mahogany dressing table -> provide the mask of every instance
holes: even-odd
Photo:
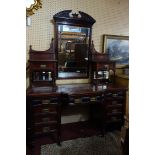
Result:
[[[91,36],[92,26],[96,21],[86,13],[80,12],[81,18],[76,14],[69,15],[72,10],[66,10],[54,15],[55,25],[55,40],[53,40],[49,49],[45,51],[34,51],[30,45],[30,55],[28,71],[29,73],[30,84],[26,91],[27,99],[26,97],[27,137],[27,144],[31,146],[36,137],[48,135],[52,137],[60,146],[61,140],[61,122],[62,110],[67,106],[89,105],[90,109],[90,121],[93,122],[98,121],[101,126],[103,133],[111,129],[121,129],[121,127],[124,123],[124,118],[126,102],[126,88],[116,85],[115,80],[115,62],[113,62],[108,59],[108,55],[99,53],[95,51],[93,43],[91,45]],[[81,61],[74,58],[76,49],[70,49],[72,57],[69,57],[68,51],[63,47],[59,46],[70,43],[68,41],[72,42],[73,48],[77,45],[84,45],[86,53],[80,58],[85,58],[85,60],[81,60],[85,66],[76,65]],[[77,76],[70,77],[75,79],[86,78],[90,79],[90,83],[84,84],[68,84],[60,85],[56,84],[56,79],[63,79],[59,74],[63,74],[65,79],[71,78],[64,75],[76,75]],[[64,24],[74,26],[69,28],[77,32],[81,30],[79,39],[77,33],[73,33],[69,38],[70,40],[66,41],[67,39],[60,40],[60,35],[63,31],[57,31],[66,27],[60,27]],[[71,66],[72,70],[65,65],[66,64],[60,64],[60,55],[65,52],[68,58],[63,61],[72,61],[75,66]],[[100,113],[100,117],[96,117],[96,113]],[[111,72],[113,73],[112,75],[106,74]],[[65,70],[62,70],[62,66],[65,67]],[[81,32],[83,37],[85,38],[81,38]],[[59,50],[63,48],[63,52]],[[78,25],[78,28],[73,27]],[[78,50],[80,50],[79,46],[78,46]],[[66,34],[70,35],[71,33]]]

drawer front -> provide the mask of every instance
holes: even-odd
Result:
[[[122,107],[121,106],[119,107],[107,107],[106,109],[106,113],[122,113]]]
[[[110,99],[112,100],[104,100],[104,104],[106,108],[117,108],[122,107],[124,102],[121,100],[114,100]]]
[[[117,122],[115,123],[119,122],[123,122],[122,115],[108,115],[107,113],[105,120],[106,123],[114,123]]]
[[[41,105],[33,107],[33,110],[34,114],[40,113],[44,113],[57,112],[57,106],[47,105]]]
[[[58,117],[55,113],[54,115],[50,114],[51,115],[48,114],[46,115],[41,115],[37,116],[39,115],[34,115],[34,123],[43,123],[53,121],[57,121]]]
[[[51,97],[53,98],[43,99],[36,99],[32,100],[32,105],[33,107],[38,106],[44,106],[42,107],[49,106],[53,106],[53,107],[58,105],[59,103],[59,98],[57,97]]]
[[[109,99],[113,98],[118,99],[124,99],[125,95],[126,94],[122,91],[113,91],[111,92],[105,92],[104,95],[105,99]]]
[[[40,62],[38,63],[31,63],[30,65],[32,70],[33,69],[44,69],[51,68],[51,69],[56,67],[56,65],[52,63],[48,63],[42,62],[43,63]]]
[[[36,135],[37,134],[49,133],[53,131],[57,131],[57,125],[55,124],[51,125],[45,125],[40,127],[36,126],[38,127],[34,127],[34,131]]]
[[[77,103],[81,104],[80,103],[82,104],[87,103],[99,102],[102,102],[102,98],[103,100],[102,96],[96,95],[98,96],[93,95],[95,96],[82,96],[78,97],[74,96],[69,96],[69,103],[79,104]]]

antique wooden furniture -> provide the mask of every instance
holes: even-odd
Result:
[[[89,74],[89,60],[90,50],[91,40],[92,30],[92,26],[96,21],[89,15],[83,12],[79,11],[79,14],[73,13],[72,14],[72,10],[66,10],[59,12],[53,16],[55,27],[55,38],[56,42],[55,46],[56,50],[56,57],[58,61],[57,67],[58,69],[57,76],[59,79],[70,78],[88,78]]]
[[[56,63],[54,47],[54,42],[52,39],[51,45],[49,49],[45,51],[37,51],[32,49],[32,46],[30,46],[29,55],[29,62],[28,60],[29,65],[29,69],[30,83],[30,87],[39,86],[55,86],[56,74]]]
[[[27,144],[31,144],[35,141],[35,137],[48,135],[49,136],[55,135],[57,143],[60,144],[61,140],[61,118],[62,114],[61,112],[65,107],[83,105],[89,105],[90,109],[90,115],[89,119],[91,123],[97,122],[104,134],[105,131],[113,130],[117,129],[121,129],[121,127],[124,123],[124,118],[126,102],[126,88],[114,84],[114,83],[106,85],[106,88],[96,82],[95,85],[89,84],[75,84],[57,85],[57,88],[53,85],[42,85],[38,84],[34,85],[33,82],[27,90]],[[30,71],[34,71],[31,68]]]
[[[45,51],[34,51],[30,46],[29,70],[30,86],[27,90],[27,143],[30,144],[34,141],[36,137],[43,135],[51,135],[51,133],[55,133],[58,145],[61,141],[61,119],[62,111],[65,107],[83,105],[88,105],[90,110],[89,118],[90,122],[98,122],[103,132],[104,131],[118,129],[124,124],[124,118],[126,102],[126,88],[118,86],[114,81],[115,77],[115,62],[109,60],[108,54],[101,54],[95,51],[93,43],[90,47],[91,41],[91,37],[92,25],[96,22],[93,18],[85,13],[79,11],[79,14],[71,14],[71,10],[65,10],[54,15],[55,29],[55,34],[56,42],[52,41],[50,48]],[[56,85],[56,78],[60,79],[63,78],[89,78],[91,83],[83,84],[70,84]],[[65,59],[60,61],[60,56],[62,53],[71,58],[74,57],[73,59]],[[62,64],[59,63],[63,60]],[[63,76],[60,76],[62,72]]]

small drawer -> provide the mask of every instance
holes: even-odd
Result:
[[[103,101],[103,97],[101,96],[93,96],[95,97],[91,97],[90,100],[92,102],[102,102]]]
[[[107,117],[111,117],[114,116],[118,117],[122,116],[122,112],[120,111],[110,111],[112,112],[108,111],[106,114]]]
[[[42,127],[35,127],[34,130],[35,133],[38,134],[48,133],[54,130],[55,132],[57,130],[57,126],[55,125],[50,126],[48,125],[49,126],[46,125]]]
[[[51,68],[55,68],[55,64],[50,63],[46,63],[42,62],[44,63],[32,63],[31,65],[31,69],[44,69]]]
[[[34,117],[34,122],[36,123],[41,122],[45,122],[56,121],[58,119],[57,116],[58,115],[54,115],[48,116],[49,115],[45,116],[47,115],[43,116],[38,116]]]
[[[40,113],[44,113],[55,112],[57,111],[57,107],[56,106],[52,106],[46,105],[48,106],[40,106],[33,108],[34,114]]]
[[[105,105],[108,106],[118,106],[116,105],[120,106],[124,103],[123,102],[119,100],[108,100],[110,101],[105,101]]]
[[[74,101],[75,105],[77,103],[81,103],[81,98],[75,98]]]
[[[123,91],[117,91],[115,92],[105,92],[104,95],[105,97],[110,98],[112,97],[113,98],[123,99],[124,98],[124,94]]]
[[[42,104],[42,102],[43,101],[39,100],[35,99],[37,100],[32,100],[31,104],[32,102],[32,106],[34,106]]]
[[[74,103],[75,102],[75,98],[73,97],[69,97],[69,103]]]
[[[115,110],[120,110],[121,112],[122,108],[122,104],[110,104],[106,106],[107,111],[109,109],[114,110],[117,109]]]
[[[121,107],[113,108],[109,107],[111,108],[107,108],[106,111],[109,113],[121,113],[122,112],[122,108]]]
[[[117,122],[121,122],[122,120],[120,116],[106,116],[106,122],[109,123]]]
[[[81,103],[89,103],[90,101],[90,97],[81,97]]]

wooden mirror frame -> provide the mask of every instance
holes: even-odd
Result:
[[[38,8],[42,8],[42,5],[41,0],[34,0],[34,3],[29,6],[31,7],[27,8],[26,6],[26,16],[28,17],[34,14],[34,11],[40,9]]]
[[[58,61],[58,26],[61,25],[75,26],[89,28],[90,30],[89,38],[88,49],[88,61],[87,76],[85,77],[78,77],[80,76],[76,77],[77,76],[73,77],[64,77],[63,79],[76,79],[85,78],[89,78],[89,70],[90,66],[89,61],[91,56],[90,55],[91,51],[90,53],[91,44],[92,30],[92,25],[97,21],[94,18],[87,14],[81,11],[78,11],[79,14],[73,13],[72,14],[72,10],[64,10],[59,12],[53,16],[54,23],[55,35],[55,46],[56,58]],[[57,65],[57,79],[62,79],[58,77],[58,62]]]

